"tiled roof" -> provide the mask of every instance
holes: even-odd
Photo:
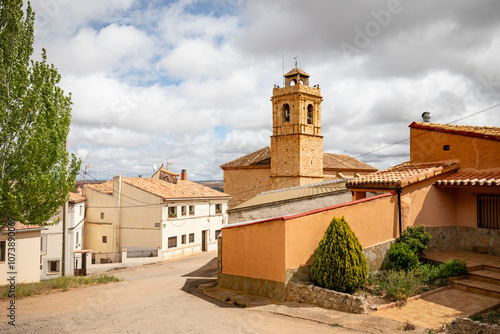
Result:
[[[78,193],[70,192],[69,195],[69,202],[72,203],[76,203],[81,202],[86,200],[86,198],[79,194]]]
[[[453,134],[480,138],[498,141],[500,141],[500,127],[490,127],[484,126],[482,127],[476,126],[454,125],[446,124],[428,123],[420,122],[414,122],[408,127],[412,128]]]
[[[406,162],[381,171],[376,172],[347,182],[347,187],[350,188],[358,187],[369,188],[384,188],[403,187],[452,171],[457,170],[459,166],[455,161],[444,161],[446,162],[414,163]]]
[[[370,171],[377,172],[377,168],[363,162],[352,157],[347,155],[328,153],[323,153],[323,161],[324,169],[342,169]]]
[[[35,231],[44,229],[44,227],[42,226],[28,224],[28,225],[20,223],[21,222],[15,222],[15,228],[16,232]],[[3,232],[3,233],[7,233],[9,232],[7,228],[5,228]]]
[[[231,196],[224,193],[191,181],[185,180],[178,180],[176,184],[175,184],[158,179],[137,177],[122,177],[122,181],[133,186],[163,198],[164,199],[177,199],[200,198],[228,198]],[[100,184],[90,184],[86,186],[103,193],[112,195],[113,191],[113,181],[108,181]]]
[[[307,77],[311,76],[309,75],[301,69],[297,67],[296,67],[294,68],[284,75],[285,77],[292,76],[299,74],[302,76]]]
[[[235,210],[252,207],[263,205],[267,205],[278,202],[287,201],[326,194],[332,194],[343,190],[347,190],[345,186],[345,179],[339,179],[337,180],[324,182],[277,190],[274,191],[264,192],[229,210]]]
[[[495,170],[485,170],[481,171],[473,170],[468,170],[460,171],[435,182],[436,185],[441,186],[500,186],[500,168]]]
[[[113,181],[108,181],[101,183],[97,183],[87,184],[84,186],[95,190],[97,190],[96,191],[110,195],[114,194],[113,193]]]
[[[224,193],[191,181],[185,180],[178,180],[176,184],[157,179],[134,177],[123,177],[122,181],[141,189],[163,198],[164,199],[210,198],[228,198],[231,196]]]
[[[224,164],[220,166],[221,168],[234,167],[262,166],[271,166],[271,152],[270,147],[264,147],[264,148]]]
[[[347,155],[328,153],[323,153],[323,169],[336,169],[364,171],[376,171],[376,168]],[[242,157],[222,165],[221,168],[241,167],[260,166],[271,166],[271,150],[269,146],[262,149],[246,155]]]

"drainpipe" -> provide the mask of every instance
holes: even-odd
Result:
[[[399,236],[401,236],[402,228],[402,217],[401,200],[401,190],[403,190],[399,187],[395,190],[397,190],[398,200],[398,205],[399,223]]]

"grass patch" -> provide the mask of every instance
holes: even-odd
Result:
[[[81,288],[89,285],[109,283],[110,282],[117,282],[121,280],[115,276],[104,274],[94,276],[59,276],[59,277],[34,283],[16,283],[16,299],[49,293],[50,292],[56,290],[66,291],[70,289]],[[0,299],[7,299],[8,297],[10,286],[2,286],[0,289]]]
[[[500,311],[494,311],[490,310],[488,313],[481,315],[474,314],[468,317],[472,320],[474,321],[478,321],[494,325],[500,325]]]

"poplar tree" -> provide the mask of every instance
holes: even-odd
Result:
[[[66,146],[71,117],[71,95],[65,95],[59,84],[61,77],[54,65],[48,63],[45,49],[41,51],[42,61],[32,61],[35,15],[29,2],[24,13],[22,0],[0,0],[0,233],[10,222],[17,221],[26,224],[44,225],[58,213],[58,208],[68,200],[68,194],[74,187],[75,178],[78,173],[80,162],[74,155],[69,156]]]

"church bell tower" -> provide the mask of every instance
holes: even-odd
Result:
[[[322,99],[319,84],[309,88],[309,75],[299,68],[296,67],[284,75],[285,87],[274,86],[272,100],[273,116],[273,134],[271,138],[271,189],[278,189],[303,185],[323,181],[323,137],[321,133],[321,105]]]

